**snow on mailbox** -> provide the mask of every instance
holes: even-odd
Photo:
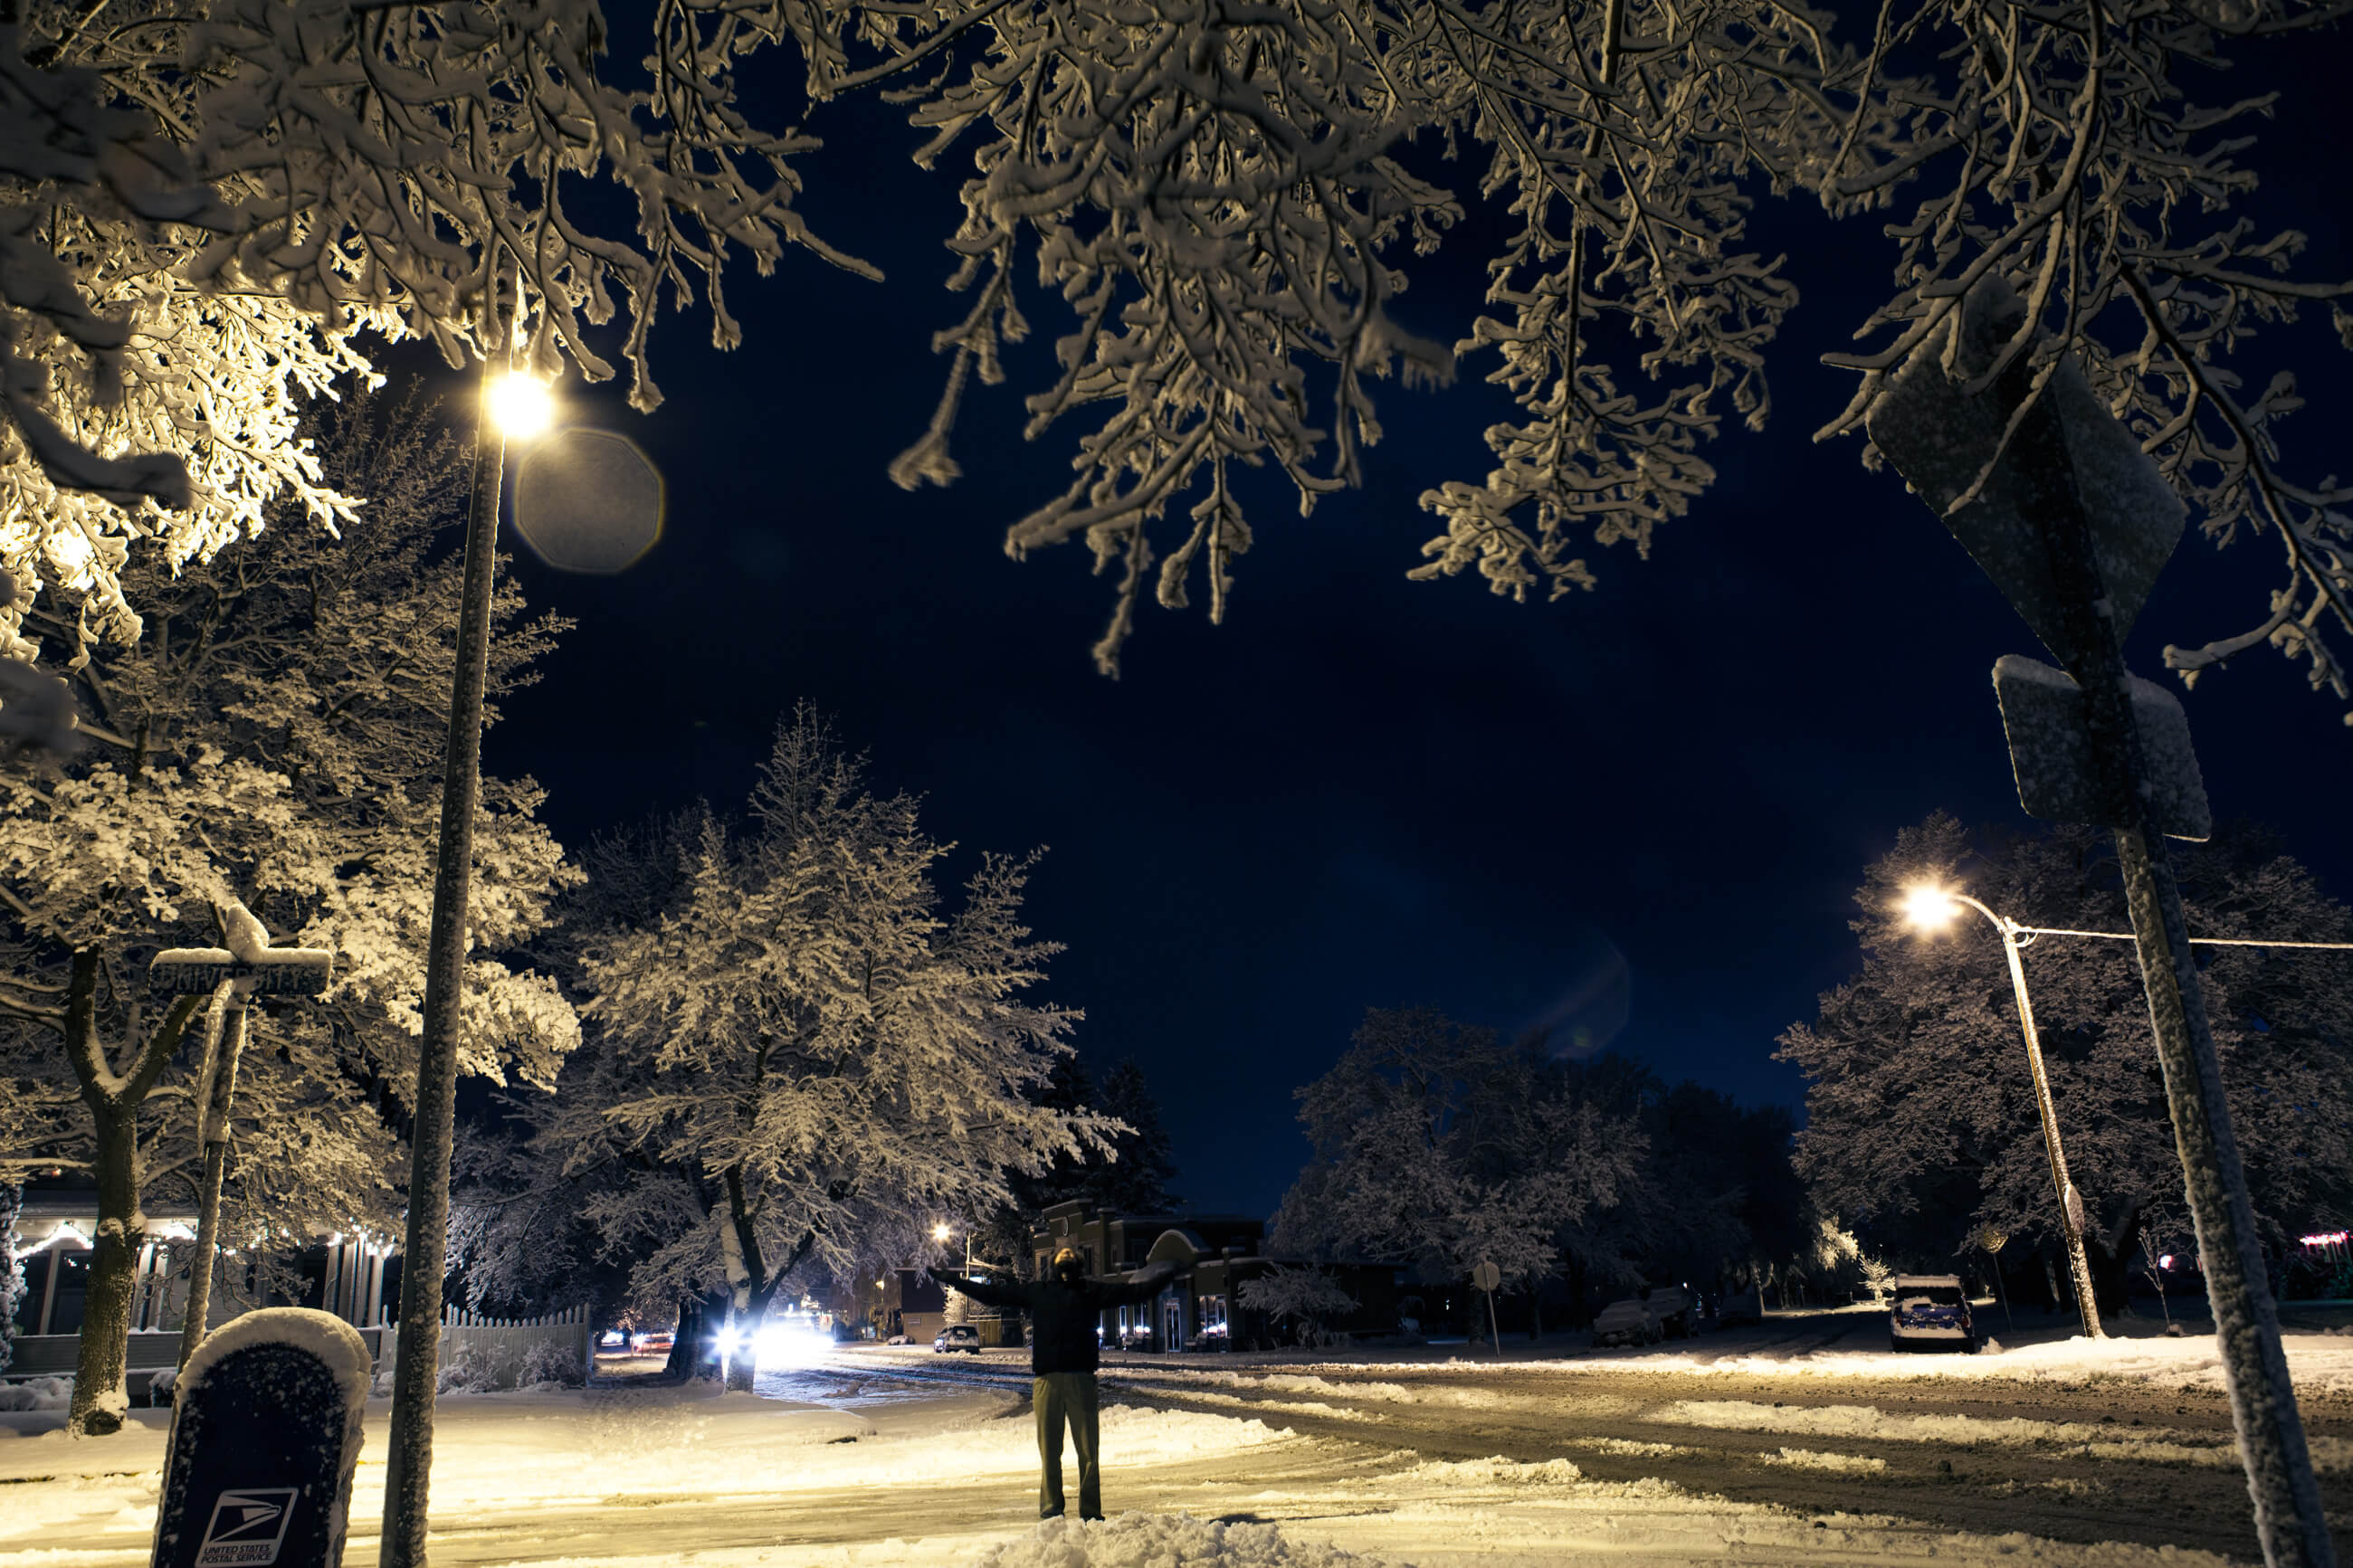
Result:
[[[373,1361],[357,1331],[332,1314],[306,1309],[265,1309],[238,1317],[204,1339],[178,1377],[152,1561],[153,1568],[339,1568]]]

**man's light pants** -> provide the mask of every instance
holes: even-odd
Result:
[[[1061,1467],[1064,1423],[1069,1425],[1079,1471],[1080,1514],[1082,1519],[1102,1519],[1099,1460],[1099,1406],[1095,1374],[1092,1373],[1061,1373],[1039,1375],[1034,1380],[1033,1401],[1041,1463],[1039,1517],[1057,1517],[1066,1512]]]

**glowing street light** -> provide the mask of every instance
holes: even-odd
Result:
[[[2036,933],[1999,914],[1974,897],[1926,883],[1905,890],[1902,907],[1906,921],[1926,933],[1943,930],[1966,907],[1984,915],[2000,934],[2012,984],[2062,1222],[2078,1304],[2086,1334],[2095,1340],[2104,1338],[2082,1236],[2084,1222],[2082,1202],[2069,1177],[2022,964],[2021,949]]]
[[[1947,891],[1933,886],[1922,885],[1907,889],[1903,901],[1903,911],[1907,921],[1923,931],[1933,932],[1943,930],[1960,911],[1960,905]]]
[[[546,384],[523,373],[510,371],[489,382],[484,393],[487,413],[504,439],[517,441],[527,440],[544,432],[554,421],[554,401]]]
[[[944,1221],[934,1224],[932,1233],[934,1242],[944,1245],[955,1230]],[[971,1237],[969,1226],[964,1228],[965,1247],[965,1261],[964,1275],[970,1278],[972,1271]]]
[[[411,1164],[380,1552],[382,1568],[425,1568],[433,1432],[448,1240],[459,1028],[468,953],[467,937],[497,537],[506,446],[543,431],[554,413],[545,386],[514,371],[513,352],[523,295],[519,276],[504,306],[497,297],[483,300],[481,381],[445,756],[411,1139]]]

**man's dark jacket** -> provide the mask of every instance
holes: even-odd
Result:
[[[1034,1375],[1094,1371],[1098,1366],[1100,1315],[1110,1307],[1148,1300],[1179,1272],[1176,1264],[1165,1262],[1147,1267],[1133,1277],[1108,1280],[1087,1279],[1070,1286],[1052,1277],[1036,1282],[948,1279],[943,1282],[977,1301],[1002,1309],[1012,1308],[1027,1312],[1030,1321],[1031,1365]]]

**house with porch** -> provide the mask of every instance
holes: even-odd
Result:
[[[26,1184],[13,1247],[27,1286],[15,1313],[16,1343],[6,1375],[15,1378],[69,1374],[75,1365],[98,1219],[96,1188],[85,1179],[60,1178]],[[195,1205],[157,1195],[147,1204],[147,1237],[140,1251],[133,1293],[128,1365],[135,1387],[158,1372],[176,1365],[197,1226]],[[280,1300],[273,1304],[309,1306],[331,1312],[361,1329],[372,1350],[398,1298],[398,1257],[391,1239],[335,1235],[316,1238],[296,1255],[301,1300]],[[251,1306],[259,1282],[237,1248],[222,1248],[206,1315],[206,1328],[216,1327]]]

